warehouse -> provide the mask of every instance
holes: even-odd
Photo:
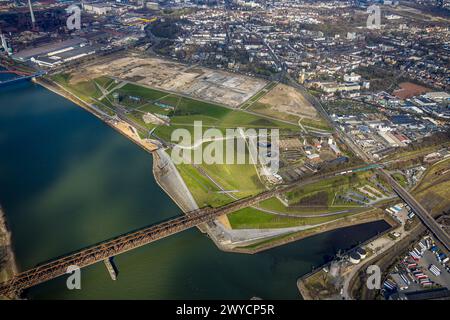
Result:
[[[29,61],[33,58],[46,55],[50,56],[53,54],[66,51],[71,50],[77,47],[80,47],[87,44],[87,39],[77,37],[77,38],[70,39],[58,42],[55,42],[34,48],[23,50],[13,55],[13,59],[17,60],[22,62]]]
[[[56,52],[49,53],[49,54],[31,58],[31,61],[41,66],[46,67],[53,67],[60,64],[81,58],[90,55],[94,54],[98,48],[93,46],[88,45],[84,46],[75,48],[72,47],[67,50],[60,50]]]

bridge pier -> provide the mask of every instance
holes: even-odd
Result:
[[[106,258],[108,259],[103,260],[108,272],[109,272],[110,276],[111,276],[112,280],[116,280],[117,278],[118,273],[117,269],[114,264],[112,256],[111,258]]]

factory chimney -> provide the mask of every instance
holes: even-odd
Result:
[[[34,31],[35,28],[35,18],[31,2],[31,0],[28,0],[28,3],[31,17],[32,23],[32,27]]]

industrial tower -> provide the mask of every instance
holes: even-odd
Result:
[[[34,31],[35,27],[35,18],[31,2],[31,0],[28,0],[28,3],[31,17],[32,23],[32,28]]]

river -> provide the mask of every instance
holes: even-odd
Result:
[[[0,88],[0,200],[9,221],[19,270],[24,270],[39,263],[126,232],[182,214],[180,210],[158,186],[152,175],[152,159],[150,155],[92,115],[65,99],[31,82],[22,82]],[[209,238],[196,229],[192,229],[115,257],[115,262],[119,270],[118,281],[112,281],[102,262],[81,270],[81,290],[68,290],[65,284],[66,278],[62,277],[37,286],[25,292],[28,299],[246,299],[256,296],[266,299],[300,298],[295,284],[298,277],[325,262],[340,249],[347,249],[389,228],[383,221],[332,231],[253,255],[226,253],[218,250]]]

